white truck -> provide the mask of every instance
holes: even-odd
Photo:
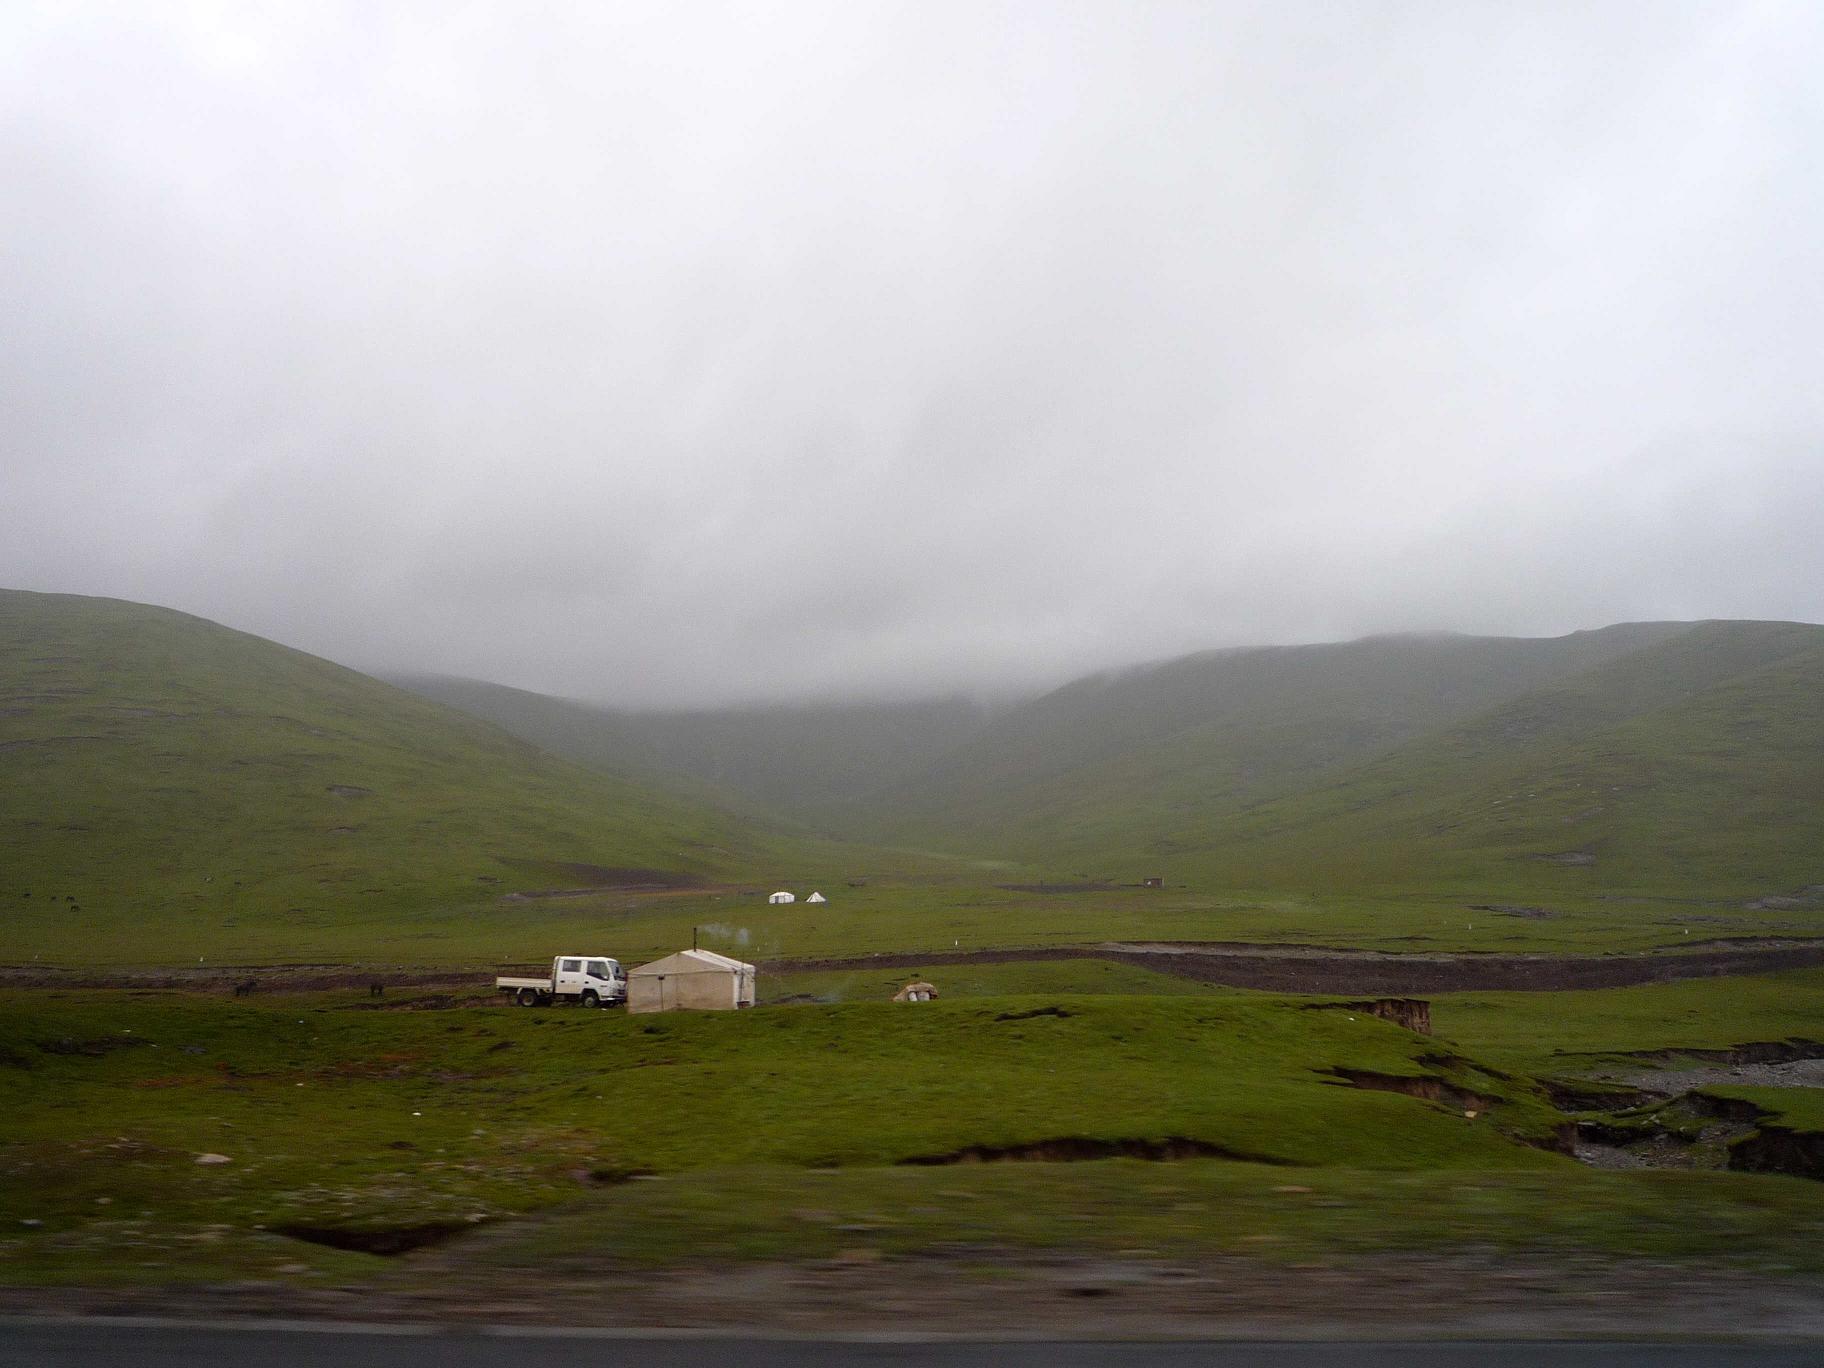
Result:
[[[515,1001],[522,1007],[544,1006],[558,1000],[572,1001],[589,1008],[625,1004],[627,993],[627,977],[618,961],[605,956],[561,955],[554,958],[550,975],[546,977],[496,977],[496,990],[513,995]]]

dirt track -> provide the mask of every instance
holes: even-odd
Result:
[[[758,966],[763,974],[834,971],[921,970],[950,965],[1069,960],[1116,961],[1216,985],[1291,993],[1395,996],[1495,990],[1541,991],[1619,987],[1694,978],[1752,975],[1824,965],[1824,938],[1811,940],[1713,942],[1701,948],[1582,956],[1464,952],[1403,953],[1329,947],[1213,942],[1120,942],[1068,947],[1031,947],[767,961]],[[321,991],[364,988],[378,981],[391,991],[457,987],[485,997],[498,968],[383,969],[346,965],[248,966],[201,969],[50,969],[39,966],[0,966],[0,987],[173,989],[225,993],[234,983],[255,979],[258,991]]]
[[[853,958],[782,960],[760,966],[768,973],[886,969],[922,970],[943,965],[1074,959],[1112,960],[1217,985],[1294,993],[1407,995],[1486,990],[1539,991],[1618,987],[1691,978],[1749,975],[1824,965],[1824,940],[1809,942],[1777,942],[1672,952],[1645,952],[1587,956],[1460,953],[1412,954],[1314,947],[1209,943],[1108,943],[1104,945],[878,955]]]

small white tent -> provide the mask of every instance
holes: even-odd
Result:
[[[769,896],[768,900],[769,904],[787,904],[795,902],[795,895],[788,891],[776,891]]]
[[[814,891],[806,900],[809,903],[824,903],[828,900],[819,892]]]

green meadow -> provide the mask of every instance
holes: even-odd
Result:
[[[1077,686],[998,714],[959,705],[637,718],[478,689],[495,722],[185,615],[104,600],[0,592],[0,964],[17,984],[132,970],[200,970],[189,991],[15,987],[0,992],[0,1281],[30,1285],[292,1280],[351,1288],[474,1272],[999,1250],[1240,1254],[1297,1263],[1392,1249],[1527,1251],[1824,1272],[1824,1183],[1728,1170],[1599,1172],[1575,1162],[1552,1085],[1648,1067],[1642,1053],[1824,1039],[1824,970],[1594,991],[1440,995],[1427,1038],[1329,1000],[1227,990],[1107,958],[871,967],[857,958],[1160,941],[1224,941],[1401,952],[1595,955],[1824,933],[1820,629],[1784,624],[1641,624],[1542,643],[1406,639],[1203,657]],[[791,972],[762,972],[756,1011],[706,1016],[515,1010],[493,1000],[491,975],[579,951],[640,963],[692,943]],[[1753,1128],[1824,1131],[1819,1091],[1746,1082],[1708,1091],[1759,1110],[1705,1153],[1719,1165]],[[387,994],[274,992],[260,970],[317,965],[395,981]],[[1702,1132],[1705,1118],[1674,1101],[1613,1122]],[[914,975],[937,983],[941,1000],[914,1008],[885,1001]],[[417,991],[399,981],[411,970],[450,971],[456,981]],[[830,901],[769,905],[776,887]],[[230,975],[260,984],[246,1000],[222,991]],[[510,732],[536,713],[539,744]]]
[[[0,892],[8,963],[111,967],[318,964],[476,968],[537,962],[561,951],[584,950],[638,963],[692,943],[752,961],[1045,946],[1095,946],[1114,941],[1224,941],[1354,947],[1392,951],[1595,953],[1684,947],[1710,940],[1756,936],[1815,937],[1820,913],[1809,908],[1749,908],[1738,902],[1697,904],[1645,898],[1513,903],[1529,914],[1490,910],[1484,893],[1345,896],[1306,893],[1125,889],[1057,894],[1012,891],[1004,875],[874,872],[865,887],[848,887],[844,869],[880,867],[832,849],[825,868],[803,876],[725,884],[714,890],[667,892],[583,891],[560,897],[517,897],[498,892],[406,907],[375,894],[317,907],[258,912],[226,900],[196,902],[182,919],[147,911]],[[826,904],[768,905],[764,894],[779,886],[827,892]]]
[[[642,1263],[817,1257],[860,1246],[886,1256],[953,1247],[1115,1249],[1340,1258],[1369,1249],[1501,1248],[1662,1258],[1718,1258],[1742,1266],[1824,1271],[1824,1184],[1753,1173],[1593,1173],[1550,1148],[1564,1120],[1520,1065],[1562,1077],[1666,1038],[1654,1023],[1708,1001],[1708,1021],[1686,1023],[1676,1043],[1699,1049],[1791,1034],[1824,1011],[1824,974],[1737,981],[1733,1003],[1687,984],[1580,994],[1440,998],[1434,1039],[1347,1010],[1261,994],[998,993],[926,1004],[783,1005],[738,1014],[629,1017],[622,1013],[373,1003],[365,994],[276,995],[263,1001],[166,992],[13,992],[0,996],[0,1102],[10,1120],[0,1151],[0,1258],[12,1283],[130,1283],[254,1276],[342,1282],[401,1276],[438,1262],[590,1259]],[[428,1231],[449,1247],[399,1262],[341,1245]],[[1084,1162],[982,1163],[998,1153]],[[1032,987],[1014,975],[987,988]],[[737,1184],[742,1202],[711,1200]]]

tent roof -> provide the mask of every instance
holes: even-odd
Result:
[[[754,967],[750,964],[706,950],[692,949],[680,951],[629,971],[629,976],[700,972],[754,972]]]

